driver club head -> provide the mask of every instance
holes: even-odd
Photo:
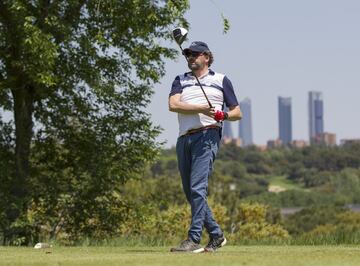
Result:
[[[188,33],[188,31],[184,28],[178,27],[176,28],[172,31],[172,33],[174,38],[178,45],[181,45],[184,41],[185,40]]]

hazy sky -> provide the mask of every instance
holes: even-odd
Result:
[[[308,90],[323,91],[324,105],[324,128],[326,132],[336,133],[338,141],[344,138],[360,138],[360,56],[360,0],[354,0],[194,0],[190,0],[191,7],[186,16],[190,24],[188,39],[182,46],[187,47],[191,41],[201,40],[206,42],[214,54],[215,60],[212,69],[227,75],[233,83],[238,100],[248,97],[252,100],[253,134],[255,144],[265,144],[267,140],[278,138],[277,96],[292,97],[293,139],[308,139],[308,111],[307,106]],[[161,126],[164,130],[158,140],[167,141],[166,148],[175,145],[178,134],[177,114],[169,112],[167,102],[172,82],[176,75],[187,71],[187,66],[184,58],[180,55],[177,61],[167,61],[166,66],[167,72],[161,83],[155,85],[155,94],[148,109],[155,124]],[[229,19],[231,27],[229,32],[224,36],[221,15],[221,11]],[[232,126],[234,135],[238,134],[238,125],[235,121]],[[174,42],[172,47],[177,48]]]

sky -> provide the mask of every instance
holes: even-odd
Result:
[[[255,144],[261,145],[266,144],[267,140],[278,138],[278,117],[277,96],[292,97],[292,116],[293,138],[308,140],[308,91],[322,91],[324,102],[324,132],[337,133],[337,140],[349,138],[360,138],[360,94],[360,0],[211,0],[190,0],[190,9],[185,16],[190,24],[188,39],[183,45],[184,48],[189,46],[192,41],[200,40],[206,42],[213,53],[215,60],[211,68],[215,71],[226,74],[232,82],[239,102],[248,96],[252,102],[253,137]],[[159,83],[154,86],[155,93],[147,110],[152,116],[153,123],[162,127],[163,131],[157,140],[166,141],[165,148],[175,146],[178,135],[178,125],[177,114],[168,111],[168,96],[173,79],[179,74],[188,71],[185,59],[179,54],[178,60],[166,60],[166,74]],[[222,12],[230,22],[230,29],[227,34],[223,34]],[[238,136],[238,122],[232,122],[233,135]],[[176,43],[170,43],[170,47],[177,48]]]

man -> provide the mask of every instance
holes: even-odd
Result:
[[[213,71],[209,68],[213,62],[213,56],[206,43],[198,41],[192,43],[184,52],[188,60],[188,67],[192,71],[176,77],[173,83],[169,97],[169,110],[178,113],[179,127],[179,136],[176,147],[179,169],[186,198],[191,205],[192,220],[187,239],[182,242],[179,246],[171,249],[171,251],[200,252],[212,252],[226,244],[226,240],[221,229],[214,219],[207,202],[208,181],[219,145],[221,137],[221,129],[223,120],[240,120],[242,116],[241,111],[230,80],[224,75]],[[201,236],[203,227],[205,227],[210,237],[210,241],[204,249],[200,245]],[[213,107],[209,107],[207,101],[198,84],[194,75],[198,77]],[[224,104],[229,108],[229,112],[223,112]]]

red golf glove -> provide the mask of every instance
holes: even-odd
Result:
[[[215,114],[215,115],[214,119],[218,122],[221,122],[227,119],[228,117],[228,113],[226,112],[222,112],[224,111],[217,110]]]

